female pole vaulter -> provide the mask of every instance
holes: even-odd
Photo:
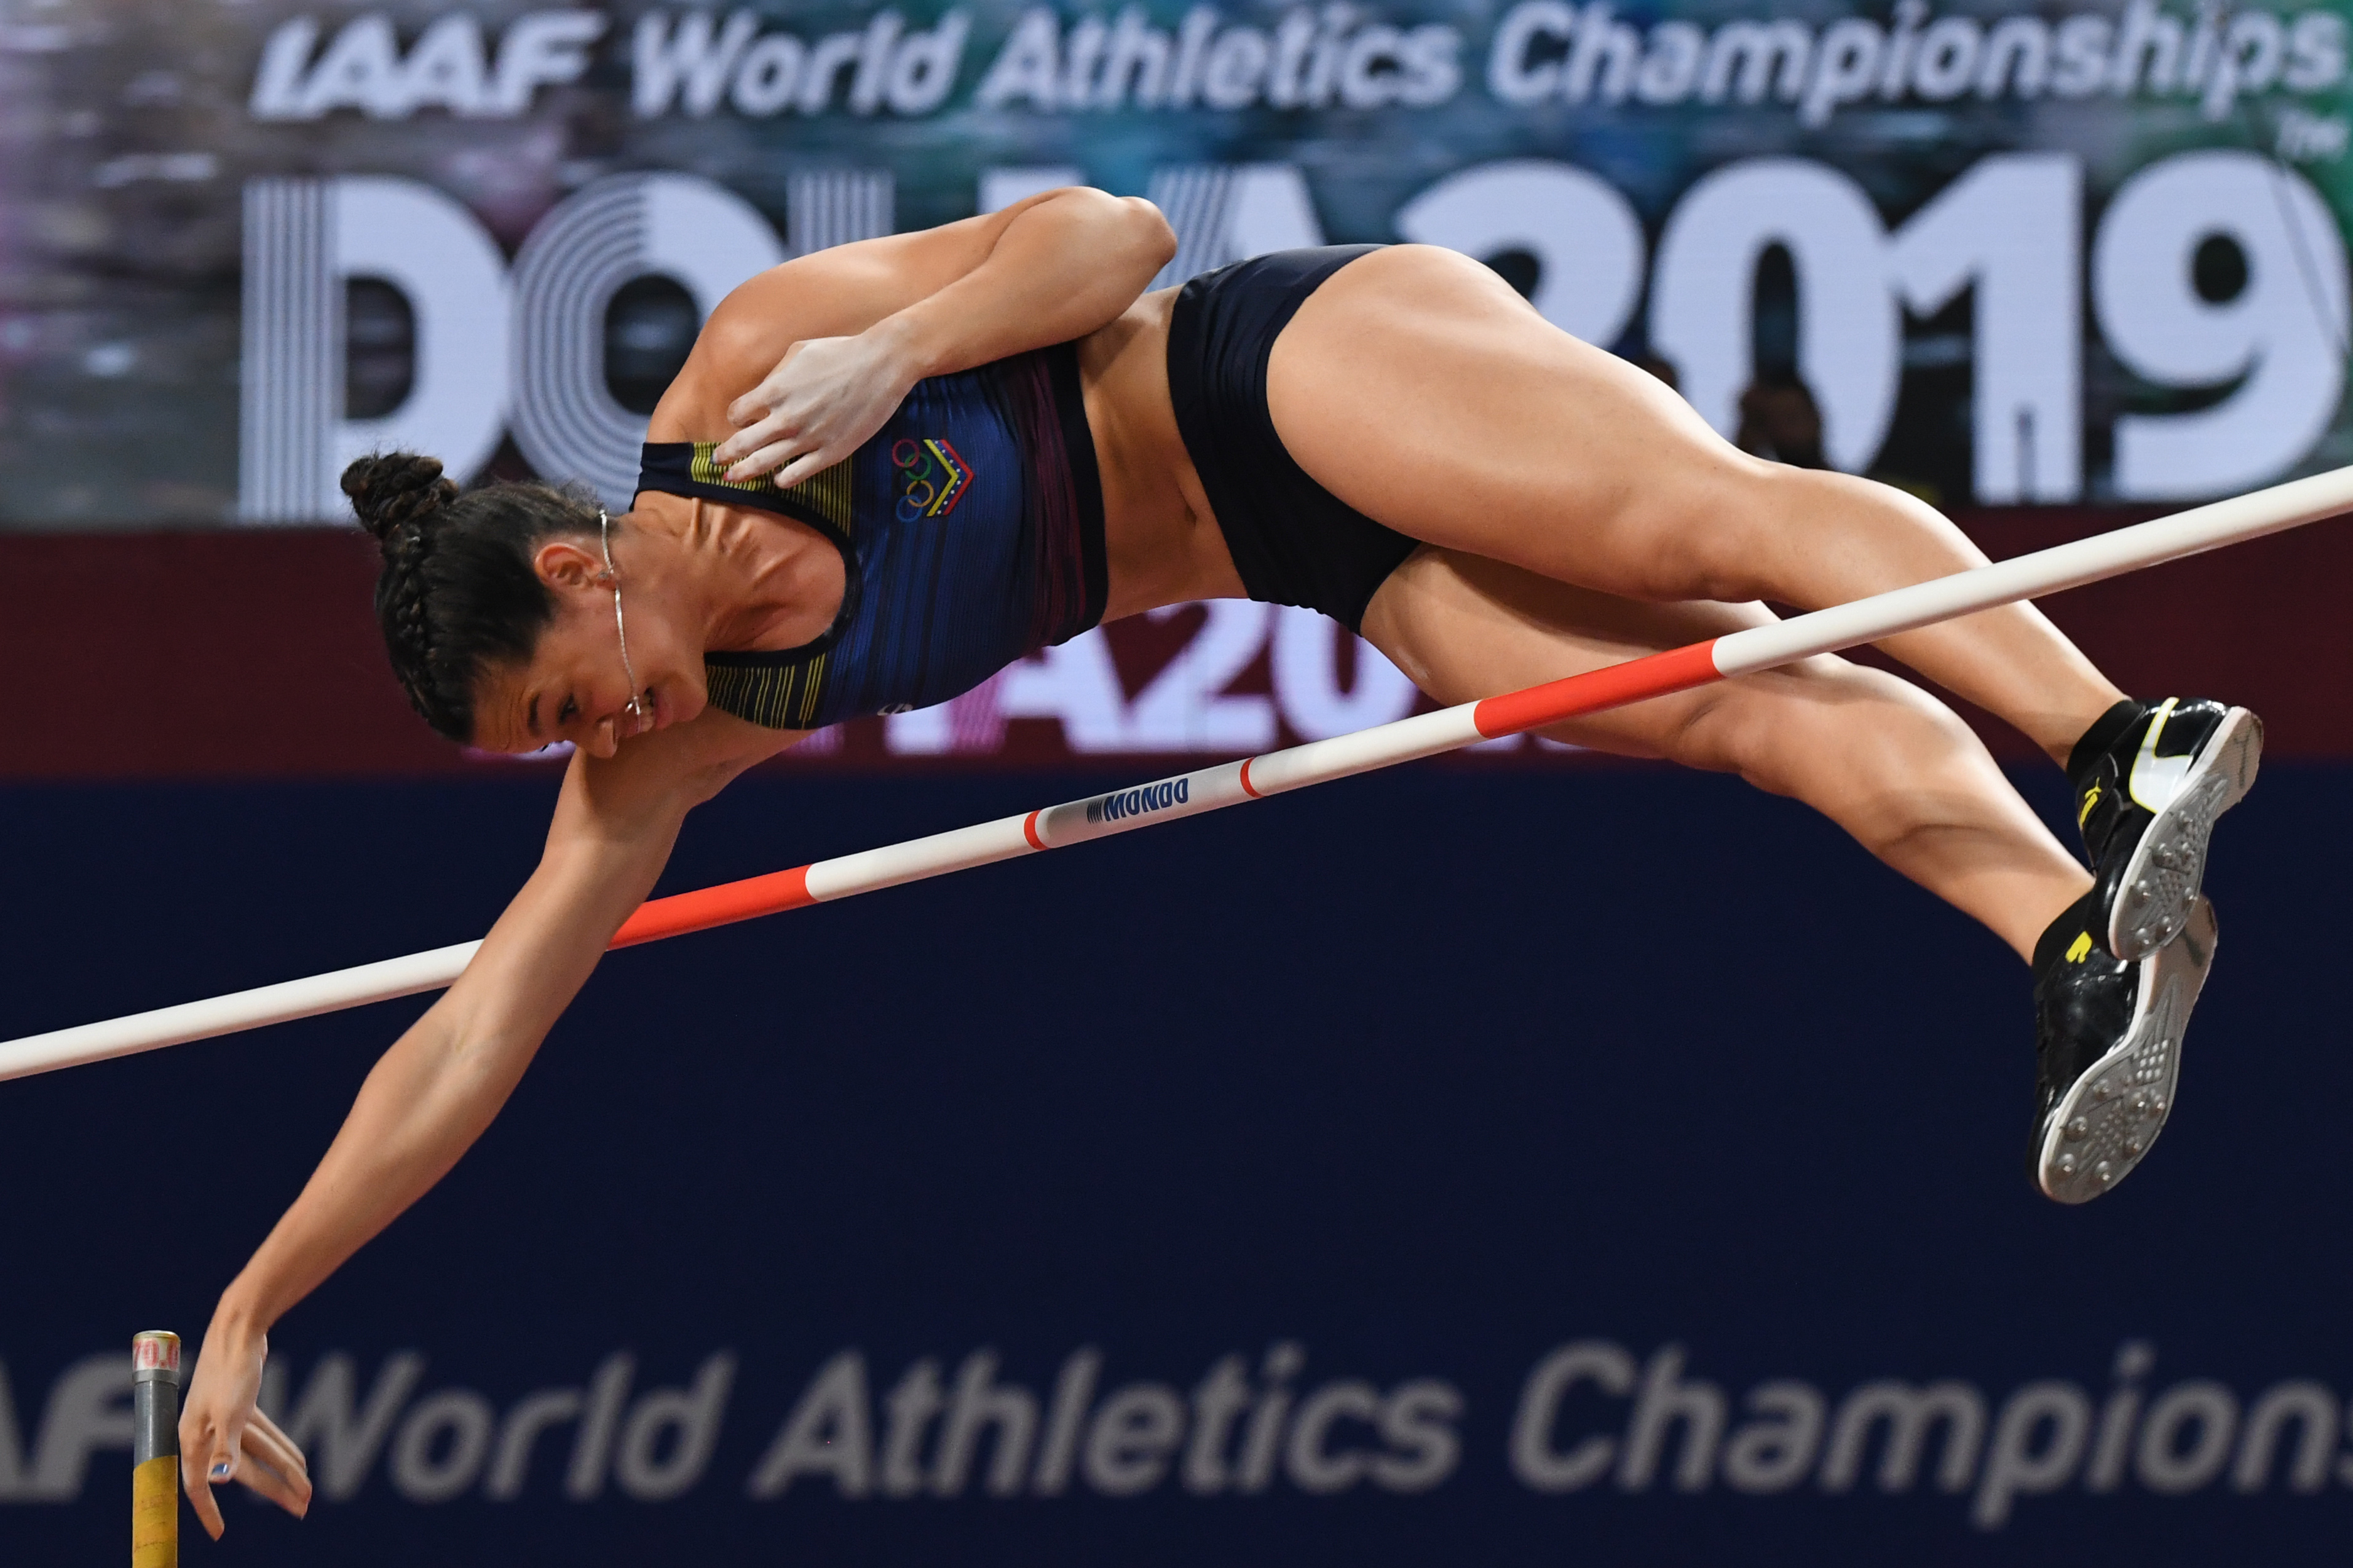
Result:
[[[1232,595],[1315,608],[1363,635],[1441,704],[1531,685],[1768,621],[1760,600],[1817,609],[1980,564],[1986,558],[1946,518],[1890,487],[1746,457],[1654,378],[1550,326],[1483,265],[1435,247],[1351,246],[1272,254],[1147,294],[1175,240],[1150,204],[1071,188],[977,218],[801,257],[747,282],[717,308],[651,419],[637,504],[622,516],[546,485],[498,484],[461,495],[431,457],[394,453],[353,463],[342,485],[384,553],[376,603],[393,667],[422,717],[449,739],[510,752],[575,742],[543,857],[461,977],[380,1059],[314,1176],[217,1304],[181,1422],[185,1484],[208,1531],[223,1528],[211,1484],[235,1477],[300,1514],[311,1494],[301,1455],[256,1405],[269,1326],[446,1173],[491,1121],[617,929],[654,886],[686,813],[753,764],[840,719],[941,702],[1040,647],[1155,606]],[[2200,891],[2211,826],[2253,781],[2262,727],[2247,710],[2204,700],[2128,700],[2030,605],[2011,605],[1888,638],[1893,657],[2023,731],[2074,783],[2084,861],[2053,840],[1963,721],[1920,687],[1826,656],[1558,725],[1560,740],[1726,773],[1813,805],[1882,859],[1988,927],[2031,965],[2040,1077],[2030,1167],[2044,1194],[2079,1203],[2112,1187],[2144,1154],[2169,1110],[2183,1025],[2213,954],[2214,920]]]

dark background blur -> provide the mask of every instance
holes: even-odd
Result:
[[[2096,1550],[2161,1562],[2337,1562],[2347,1521],[2333,1413],[2353,1383],[2341,1340],[2347,1171],[2325,908],[2348,869],[2337,769],[2284,763],[2223,833],[2212,888],[2225,931],[2165,1147],[2110,1200],[2065,1211],[2034,1194],[2022,1169],[2032,1078],[2025,975],[1989,937],[1886,873],[1805,811],[1722,781],[1650,771],[1570,776],[1420,767],[1039,859],[628,952],[599,972],[498,1124],[450,1179],[280,1325],[272,1347],[302,1394],[331,1356],[351,1357],[358,1417],[388,1387],[372,1448],[345,1437],[346,1491],[297,1524],[237,1501],[225,1546],[188,1542],[193,1562],[942,1560],[1140,1561],[2073,1562]],[[127,1489],[121,1439],[58,1390],[143,1326],[199,1332],[214,1297],[301,1181],[375,1053],[418,1005],[403,1003],[12,1084],[0,1099],[8,1373],[29,1477],[91,1457],[70,1497],[0,1513],[14,1560],[66,1563],[119,1551]],[[481,929],[529,864],[547,792],[527,784],[13,787],[10,1033],[439,943]],[[923,1435],[921,1495],[845,1498],[829,1472],[761,1500],[747,1487],[816,1374],[845,1351],[861,1357],[880,1448],[887,1390],[926,1358],[949,1383],[976,1350],[1041,1400],[1073,1352],[1101,1350],[1100,1399],[1136,1383],[1188,1394],[1229,1354],[1258,1373],[1283,1341],[1305,1352],[1293,1388],[1439,1380],[1459,1396],[1459,1458],[1430,1490],[1310,1492],[1282,1466],[1261,1494],[1196,1494],[1174,1472],[1137,1495],[991,1493],[932,1494],[939,1430]],[[1832,1417],[1862,1386],[1961,1384],[1996,1429],[2027,1394],[2099,1412],[2117,1387],[2228,1403],[2225,1430],[2170,1422],[2178,1454],[2131,1447],[2105,1493],[2088,1488],[2094,1433],[2009,1432],[2042,1479],[1986,1529],[1993,1429],[1969,1435],[1954,1491],[1940,1489],[1941,1443],[1888,1491],[1875,1430],[1849,1491],[1825,1486],[1830,1432],[1808,1440],[1781,1491],[1744,1493],[1724,1467],[1757,1387],[1793,1379]],[[579,1390],[617,1352],[636,1357],[632,1399],[737,1358],[705,1465],[674,1500],[565,1491],[578,1423],[554,1423],[511,1501],[485,1495],[491,1454],[455,1428],[406,1436],[451,1399],[506,1422],[536,1390]],[[1731,1426],[1681,1490],[1688,1426],[1665,1426],[1656,1479],[1541,1493],[1514,1473],[1509,1437],[1536,1364],[1576,1342],[1608,1342],[1641,1366],[1668,1346],[1727,1401]],[[958,782],[759,779],[729,793],[692,824],[670,884],[685,887],[1083,792],[1106,776]],[[2295,1489],[2295,1423],[2252,1491],[2234,1485],[2248,1411],[2284,1384],[2326,1389],[2316,1494]],[[1636,1409],[1588,1382],[1562,1402],[1550,1448],[1626,1434]],[[1387,1452],[1369,1426],[1339,1422],[1333,1452]],[[2144,1341],[2154,1367],[2119,1385],[2115,1370]]]

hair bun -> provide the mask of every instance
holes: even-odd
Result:
[[[364,457],[348,465],[341,478],[340,488],[350,500],[360,522],[391,554],[404,528],[422,523],[459,496],[458,487],[444,476],[439,459],[408,451]]]

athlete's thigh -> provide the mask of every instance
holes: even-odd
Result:
[[[1765,623],[1773,617],[1762,605],[1700,601],[1651,604],[1604,594],[1482,557],[1426,546],[1407,560],[1375,594],[1363,622],[1364,636],[1433,699],[1450,705],[1532,686]],[[1751,677],[1663,696],[1546,728],[1551,738],[1623,755],[1668,758],[1701,767],[1737,767],[1741,759],[1724,751],[1721,722],[1704,738],[1699,720],[1724,717],[1723,709],[1777,700],[1799,677]]]
[[[1680,397],[1652,376],[1549,325],[1482,263],[1431,247],[1400,247],[1371,254],[1336,271],[1303,303],[1271,350],[1268,384],[1269,410],[1284,446],[1308,474],[1350,506],[1413,538],[1509,562],[1563,580],[1642,597],[1687,597],[1696,565],[1690,525],[1732,524],[1757,464],[1717,437]]]

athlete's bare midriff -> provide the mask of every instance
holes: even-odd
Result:
[[[1182,438],[1175,416],[1166,367],[1170,323],[1177,290],[1170,289],[1143,295],[1119,318],[1079,342],[1079,363],[1086,412],[1093,437],[1103,495],[1109,591],[1104,620],[1116,620],[1156,606],[1206,598],[1242,596],[1244,591]]]

